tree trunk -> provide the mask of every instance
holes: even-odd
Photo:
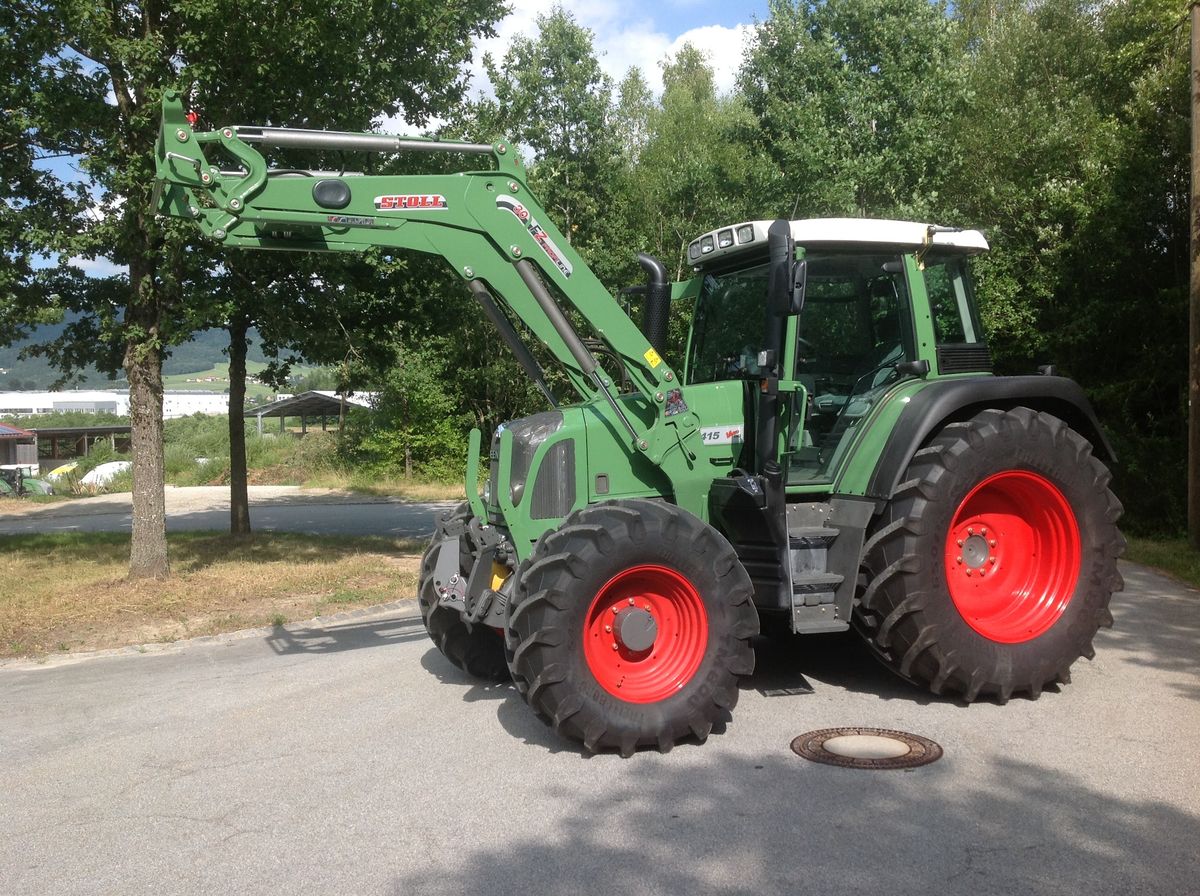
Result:
[[[1190,196],[1190,269],[1189,312],[1189,358],[1187,495],[1189,544],[1193,550],[1200,550],[1200,5],[1193,0],[1190,8],[1191,26],[1191,173]]]
[[[248,501],[248,485],[244,414],[246,387],[246,365],[248,321],[245,315],[237,314],[231,319],[228,329],[230,335],[229,352],[229,402],[228,415],[230,458],[230,532],[234,535],[250,535],[251,529]]]
[[[132,529],[129,578],[164,578],[170,575],[165,525],[162,357],[152,275],[131,263],[130,276],[131,291],[135,303],[127,311],[127,326],[137,336],[127,339],[123,365],[129,382],[133,487],[132,504]]]

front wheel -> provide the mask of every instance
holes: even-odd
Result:
[[[525,699],[563,735],[582,742],[588,750],[616,749],[628,756],[640,746],[654,745],[664,752],[686,737],[706,738],[713,725],[736,705],[738,677],[753,672],[754,658],[750,640],[759,630],[751,582],[728,541],[698,518],[670,504],[628,499],[585,508],[569,517],[560,529],[543,537],[522,569],[508,623],[513,679],[524,684]]]
[[[951,424],[915,455],[900,487],[878,522],[863,552],[867,584],[855,611],[854,624],[885,663],[902,675],[939,693],[957,694],[969,702],[984,696],[1003,702],[1017,692],[1036,698],[1047,684],[1068,682],[1070,666],[1081,656],[1093,656],[1092,640],[1100,626],[1111,626],[1110,595],[1124,586],[1115,564],[1125,544],[1116,526],[1122,507],[1108,488],[1110,473],[1093,455],[1090,443],[1057,417],[1017,407],[1011,411],[985,410],[967,422]]]
[[[469,577],[476,558],[464,533],[471,516],[469,506],[464,503],[439,518],[433,538],[422,559],[418,596],[418,606],[428,634],[441,653],[453,664],[471,676],[488,681],[505,681],[508,677],[508,668],[505,659],[503,638],[497,631],[480,624],[469,626],[455,609],[441,605],[434,578],[436,556],[440,546],[452,537],[459,536],[460,551],[458,571],[463,578]]]

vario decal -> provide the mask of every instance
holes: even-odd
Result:
[[[567,261],[558,247],[525,206],[516,199],[507,195],[500,195],[496,201],[498,207],[506,209],[519,219],[534,239],[545,253],[565,277],[570,277],[573,271],[571,264]]]

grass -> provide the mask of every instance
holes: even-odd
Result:
[[[164,389],[175,391],[207,391],[222,392],[229,387],[229,375],[228,362],[216,364],[208,370],[163,376]],[[246,392],[248,397],[268,398],[276,393],[275,389],[247,379]],[[247,375],[252,376],[261,372],[267,366],[260,362],[246,361]],[[213,378],[214,382],[196,382],[207,377]]]
[[[168,535],[173,575],[165,581],[127,581],[129,535],[114,533],[66,533],[45,535],[0,536],[0,573],[9,584],[0,595],[0,657],[38,656],[67,651],[100,649],[222,633],[243,628],[274,625],[415,596],[423,542],[377,537],[321,537],[279,533],[255,535],[245,540],[211,533],[177,533]]]
[[[1200,589],[1200,552],[1193,550],[1185,537],[1152,539],[1136,537],[1128,537],[1128,546],[1123,558],[1128,561],[1155,568],[1193,587]]]
[[[311,488],[328,488],[369,495],[398,497],[417,502],[462,500],[466,499],[463,481],[447,482],[390,476],[375,476],[358,471],[330,471],[307,478],[301,485]]]

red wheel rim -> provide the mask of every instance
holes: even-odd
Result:
[[[992,641],[1017,644],[1038,637],[1054,625],[1068,606],[1078,581],[1082,543],[1074,513],[1060,490],[1045,478],[1030,471],[1011,471],[995,474],[977,485],[959,505],[951,525],[945,549],[945,570],[950,596],[963,619],[977,632]]]
[[[631,703],[659,702],[677,693],[694,676],[705,655],[708,639],[707,611],[693,583],[674,570],[658,566],[645,565],[626,569],[609,580],[599,591],[588,609],[584,633],[584,654],[591,673],[606,692]]]

